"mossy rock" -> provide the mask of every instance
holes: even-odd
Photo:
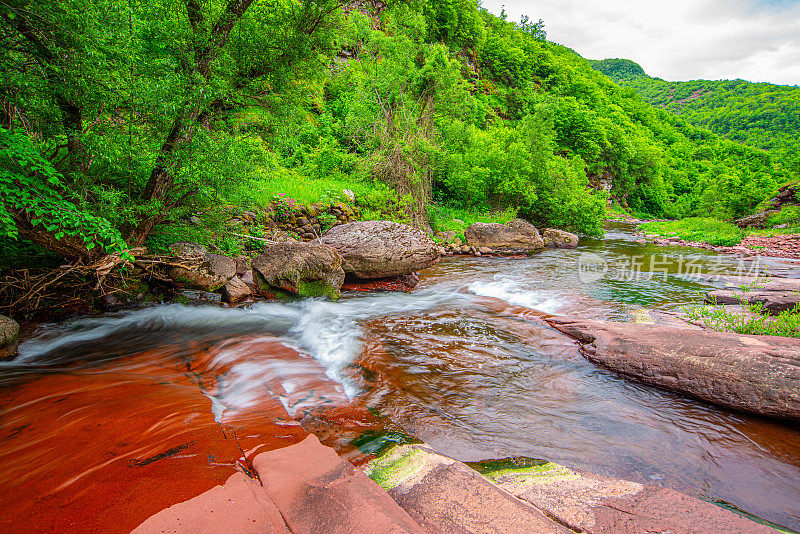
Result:
[[[344,281],[341,256],[332,248],[319,243],[284,242],[275,244],[265,248],[262,253],[252,261],[254,280],[262,292],[276,294],[280,298],[293,298],[290,296],[311,297],[327,297],[336,301],[340,296],[340,288]]]
[[[510,479],[516,484],[526,485],[533,484],[546,484],[554,482],[579,479],[580,475],[563,466],[542,460],[524,457],[515,457],[510,458],[477,462],[467,462],[468,466],[474,469],[494,482],[508,481]]]

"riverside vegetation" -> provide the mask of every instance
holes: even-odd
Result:
[[[747,215],[797,173],[796,164],[782,153],[733,141],[647,103],[630,88],[618,85],[573,51],[547,40],[543,22],[525,17],[517,23],[489,13],[471,0],[400,2],[279,1],[131,2],[122,8],[109,0],[18,0],[0,5],[1,82],[0,231],[4,267],[58,266],[65,260],[93,265],[106,254],[115,253],[117,266],[146,248],[157,254],[179,239],[195,241],[224,253],[258,252],[268,227],[248,215],[249,226],[233,233],[229,228],[241,215],[280,211],[287,199],[299,205],[349,203],[363,218],[402,221],[425,230],[462,232],[471,221],[507,221],[518,216],[537,225],[599,235],[609,195],[631,213],[670,218],[711,213],[722,220]],[[6,306],[17,297],[3,295]]]

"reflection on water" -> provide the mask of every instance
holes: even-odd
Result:
[[[146,431],[138,432],[137,450],[157,451],[168,421],[198,418],[182,395],[199,388],[212,403],[214,417],[203,425],[228,422],[262,408],[266,399],[276,399],[294,418],[319,405],[369,407],[440,450],[464,461],[518,455],[549,459],[586,470],[674,488],[713,500],[722,500],[780,524],[800,529],[800,432],[797,426],[734,413],[619,378],[581,358],[573,342],[538,320],[542,312],[630,322],[642,308],[670,310],[690,301],[709,285],[685,273],[687,261],[707,271],[731,272],[753,263],[693,250],[642,245],[622,226],[608,233],[607,240],[588,240],[577,250],[546,250],[530,258],[449,258],[423,273],[421,285],[414,293],[349,294],[339,303],[311,300],[288,304],[261,303],[242,309],[169,305],[43,326],[38,336],[22,344],[17,361],[0,363],[0,425],[0,487],[9,488],[29,471],[51,492],[64,481],[48,483],[45,472],[66,455],[83,458],[78,474],[92,472],[114,461],[95,449],[67,450],[57,440],[62,425],[116,416],[108,413],[99,387],[112,389],[136,379],[143,400],[153,393],[149,383],[178,384],[160,409],[141,408],[137,421]],[[580,282],[578,263],[582,253],[598,254],[613,264],[634,256],[658,255],[660,273],[650,276],[604,277],[587,284]],[[46,388],[81,396],[80,412],[56,411],[48,437],[26,437],[13,423],[28,406],[37,406],[53,393]],[[229,464],[253,452],[240,444],[240,453],[213,452],[214,459],[229,454]],[[249,435],[255,435],[260,418],[247,418]],[[90,483],[88,476],[70,484]]]

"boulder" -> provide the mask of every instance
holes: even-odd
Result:
[[[342,265],[342,259],[334,248],[319,242],[282,242],[265,247],[260,255],[252,261],[253,277],[257,287],[263,292],[285,297],[291,294],[307,297],[327,296],[334,300],[338,299],[345,275]]]
[[[229,279],[237,274],[237,263],[236,259],[223,255],[211,253],[205,255],[204,262],[208,264],[208,269],[214,274]]]
[[[713,304],[738,305],[744,303],[751,304],[762,303],[762,310],[772,315],[777,315],[785,311],[794,309],[800,302],[800,291],[796,290],[778,289],[785,286],[775,285],[776,289],[765,288],[755,289],[751,291],[721,290],[715,290],[711,291],[706,294],[706,301]]]
[[[251,259],[244,255],[239,255],[235,258],[236,266],[236,274],[241,276],[250,269]]]
[[[17,354],[17,350],[19,343],[19,334],[20,328],[18,323],[12,319],[2,315],[0,315],[0,360],[9,359],[13,357]]]
[[[494,223],[473,223],[465,229],[465,238],[468,245],[475,248],[486,247],[498,252],[515,253],[524,253],[536,251],[544,247],[544,243],[538,231],[532,224],[520,219],[516,219],[505,225]]]
[[[169,249],[172,254],[183,261],[197,263],[190,266],[170,266],[167,273],[172,280],[184,286],[203,291],[213,292],[219,290],[231,278],[236,275],[237,269],[236,260],[224,255],[209,253],[205,247],[199,244],[190,242],[177,242],[170,245]]]
[[[226,282],[236,274],[236,264],[234,259],[225,256],[214,254],[208,254],[209,260],[205,260],[194,266],[187,267],[177,266],[171,266],[168,270],[168,276],[174,281],[185,286],[203,291],[213,292],[218,290],[224,286]]]
[[[179,258],[186,259],[203,259],[208,253],[206,247],[197,243],[185,241],[181,241],[171,244],[168,248],[171,254]]]
[[[253,294],[252,293],[251,289],[240,277],[236,276],[227,281],[222,290],[222,301],[230,303],[235,303],[245,299]]]
[[[440,254],[434,241],[426,234],[409,226],[389,221],[357,221],[333,227],[322,236],[322,242],[335,248],[342,257],[342,264],[345,271],[363,279],[383,278],[409,274],[431,266],[439,260]]]
[[[545,247],[558,248],[577,248],[579,241],[579,237],[575,234],[563,230],[548,228],[543,231],[542,237]]]
[[[562,332],[575,338],[581,343],[584,356],[591,361],[648,384],[679,392],[716,404],[737,410],[773,417],[800,420],[800,339],[693,330],[677,327],[597,321],[566,317],[550,317],[545,320]]]

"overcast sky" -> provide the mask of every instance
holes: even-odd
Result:
[[[628,58],[638,62],[649,75],[672,81],[699,79],[730,79],[741,78],[749,81],[800,85],[800,0],[670,0],[664,1],[629,0],[482,0],[482,6],[497,15],[504,4],[509,20],[516,21],[524,13],[534,20],[543,19],[549,40],[568,46],[587,59]]]

